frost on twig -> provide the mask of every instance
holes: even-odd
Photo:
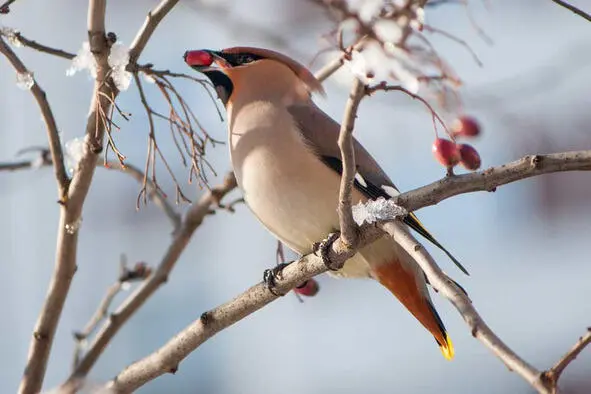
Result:
[[[132,73],[126,70],[126,68],[130,60],[129,49],[122,44],[116,43],[112,45],[108,59],[108,63],[111,68],[111,76],[118,90],[123,91],[127,90],[130,85],[132,77]]]
[[[17,86],[23,90],[30,90],[34,84],[35,83],[32,72],[27,71],[25,72],[21,72],[16,74],[16,80]]]
[[[370,200],[364,203],[360,202],[352,207],[353,220],[359,225],[366,223],[371,224],[379,221],[392,220],[398,217],[406,215],[408,212],[402,207],[397,205],[392,201],[381,197],[375,200]]]
[[[81,49],[79,50],[77,54],[72,60],[70,67],[66,71],[66,76],[71,76],[79,72],[87,68],[92,78],[96,78],[97,72],[97,66],[96,61],[94,56],[90,50],[90,46],[88,42],[83,42]]]

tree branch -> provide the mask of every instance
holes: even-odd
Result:
[[[428,279],[431,287],[449,300],[459,312],[470,329],[473,336],[480,341],[500,359],[504,362],[509,369],[522,377],[540,393],[548,393],[547,388],[540,378],[540,372],[515,353],[491,330],[473,306],[471,301],[466,294],[459,289],[457,285],[444,274],[427,251],[404,229],[391,223],[381,225],[385,231],[391,235],[393,239],[409,253],[421,268]]]
[[[107,60],[110,49],[105,34],[105,22],[106,0],[89,0],[87,23],[90,50],[94,55],[97,65],[97,74],[86,127],[84,151],[68,189],[67,199],[61,201],[60,218],[57,239],[55,268],[50,284],[47,296],[36,324],[30,346],[27,364],[19,389],[20,394],[37,394],[41,389],[51,348],[57,327],[76,267],[76,257],[78,233],[83,205],[91,185],[98,155],[102,151],[104,135],[108,120],[104,114],[108,114],[110,107],[117,97],[118,92],[110,78],[110,68]],[[150,24],[150,36],[168,9]],[[143,46],[135,48],[136,58],[141,53]],[[142,30],[147,30],[145,25]]]
[[[553,394],[557,394],[557,384],[560,377],[565,368],[578,356],[583,349],[591,343],[591,327],[587,327],[587,332],[584,336],[580,337],[576,344],[550,369],[546,371],[542,374],[542,378],[550,387]]]
[[[355,156],[352,135],[359,105],[365,94],[365,88],[362,82],[358,78],[354,78],[353,84],[347,101],[338,139],[338,145],[340,149],[342,164],[342,169],[340,185],[338,211],[341,236],[341,240],[346,247],[355,248],[358,240],[357,225],[353,218],[351,206],[352,202],[352,192],[356,171]]]
[[[572,5],[567,2],[560,0],[551,0],[555,3],[563,7],[577,15],[591,22],[591,15],[588,14],[576,7]]]
[[[77,366],[87,338],[94,332],[102,320],[106,317],[111,304],[117,294],[132,282],[137,281],[141,281],[147,278],[151,272],[151,268],[146,265],[146,263],[140,262],[136,263],[132,268],[127,267],[127,259],[124,253],[121,255],[119,275],[116,282],[109,286],[106,293],[95,312],[82,331],[77,331],[73,333],[76,341],[74,356],[73,369]]]
[[[58,186],[58,194],[60,201],[65,198],[69,184],[69,178],[65,169],[64,158],[56,122],[45,92],[39,85],[35,79],[30,89],[39,107],[46,127],[51,155],[54,166],[54,171]],[[31,74],[24,64],[6,43],[0,35],[0,51],[9,61],[18,74]]]
[[[144,49],[159,23],[178,2],[178,0],[162,0],[154,9],[150,11],[143,25],[134,39],[130,47],[129,53],[130,57],[130,63],[136,63],[141,53]]]
[[[116,311],[112,313],[95,337],[88,350],[82,358],[69,378],[66,385],[77,379],[86,375],[90,370],[111,340],[123,325],[149,298],[159,287],[167,281],[170,273],[196,230],[210,212],[212,207],[220,205],[221,199],[236,187],[236,180],[232,172],[225,177],[223,184],[210,190],[196,203],[189,210],[160,263],[151,276],[128,297],[122,303]]]
[[[205,341],[224,329],[260,309],[277,298],[264,283],[259,283],[227,303],[207,312],[155,352],[129,366],[106,385],[116,393],[128,393],[163,374],[176,371],[180,362]],[[536,156],[527,156],[517,161],[501,166],[470,174],[448,177],[423,187],[402,194],[396,198],[395,202],[410,211],[432,205],[458,194],[479,191],[490,191],[499,186],[537,175],[563,171],[591,171],[591,150]],[[541,373],[512,352],[486,325],[467,297],[441,271],[431,260],[426,258],[423,250],[410,236],[403,240],[399,233],[392,232],[408,251],[417,257],[431,284],[451,301],[468,324],[474,335],[504,362],[541,393],[550,393],[549,389],[541,378]],[[309,254],[286,267],[276,284],[276,291],[283,294],[316,275],[325,272],[327,268],[322,259],[314,254]],[[362,247],[382,236],[384,232],[372,225],[366,224],[360,227],[358,247]],[[332,263],[341,264],[356,253],[355,249],[340,248],[336,242],[328,253]],[[392,225],[382,224],[387,230]]]

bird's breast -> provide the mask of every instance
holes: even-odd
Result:
[[[305,144],[291,116],[286,110],[261,101],[244,107],[233,115],[230,127],[230,145],[232,162],[238,183],[244,193],[247,204],[260,221],[275,235],[293,249],[300,253],[310,252],[313,243],[322,239],[329,232],[338,227],[337,205],[340,177],[323,164],[320,160]]]

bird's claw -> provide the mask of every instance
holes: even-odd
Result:
[[[282,278],[282,270],[290,263],[279,263],[274,268],[265,270],[263,276],[263,281],[266,285],[270,292],[274,295],[279,297],[285,295],[277,292],[276,289],[276,281]]]
[[[339,237],[341,233],[335,232],[328,234],[328,237],[321,242],[314,244],[314,253],[318,255],[318,252],[323,262],[327,268],[331,271],[338,271],[339,269],[334,267],[332,262],[329,257],[330,249],[332,245]]]

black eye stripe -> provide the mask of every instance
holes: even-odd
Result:
[[[225,60],[233,66],[238,66],[246,64],[258,60],[263,59],[263,57],[256,55],[248,53],[239,53],[235,54],[229,53],[224,53],[223,56]]]

